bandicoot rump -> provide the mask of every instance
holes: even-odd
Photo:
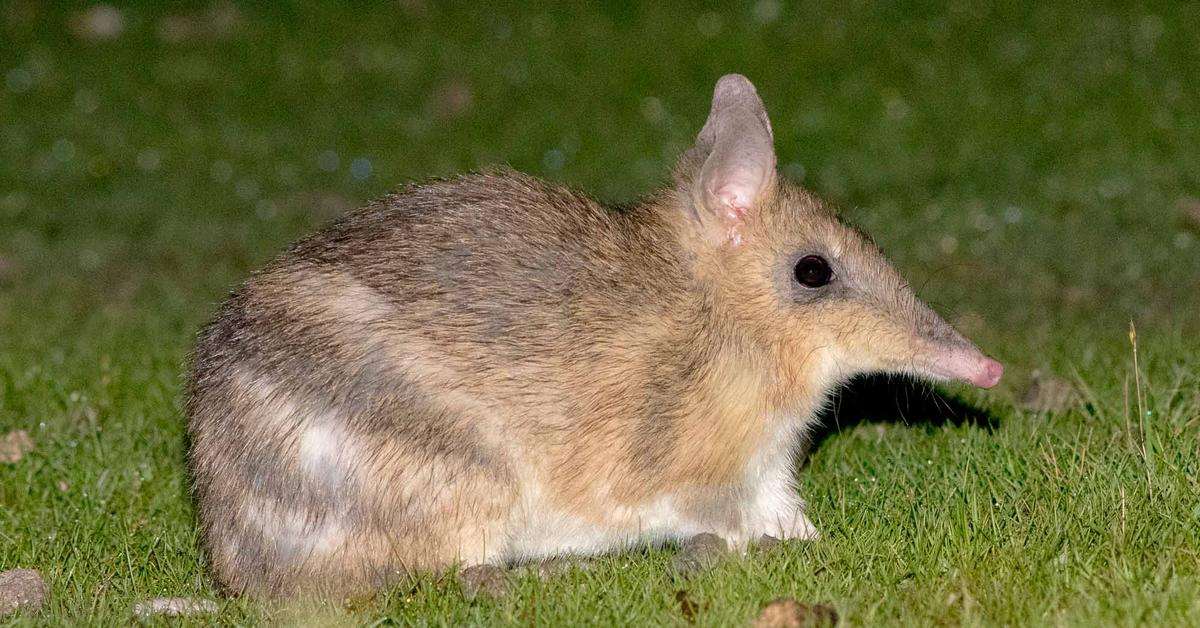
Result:
[[[215,578],[230,593],[267,597],[363,594],[415,571],[600,552],[713,532],[740,548],[762,537],[816,539],[792,480],[795,447],[832,388],[855,374],[885,371],[992,387],[1004,371],[922,303],[866,237],[839,221],[835,211],[777,174],[770,122],[752,84],[731,74],[717,82],[710,117],[675,169],[673,185],[626,209],[607,208],[583,194],[507,170],[414,186],[358,210],[287,250],[235,291],[200,335],[186,388],[192,465],[204,542]]]

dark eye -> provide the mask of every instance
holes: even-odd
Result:
[[[795,278],[800,284],[810,288],[817,288],[827,285],[832,279],[832,270],[828,263],[823,257],[816,255],[808,255],[798,260],[794,269]]]

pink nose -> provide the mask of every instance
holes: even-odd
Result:
[[[974,385],[983,388],[990,388],[996,385],[1000,380],[1004,372],[1004,368],[1002,364],[995,360],[990,358],[984,358],[980,363],[980,367],[977,373],[968,380]]]
[[[963,381],[982,388],[990,388],[996,385],[1003,375],[1004,367],[999,362],[984,355],[972,347],[955,346],[948,349],[933,352],[930,361],[930,371],[932,375],[946,379]]]

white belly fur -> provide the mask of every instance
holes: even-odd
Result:
[[[815,539],[819,535],[804,513],[804,503],[793,484],[794,456],[801,430],[797,423],[790,422],[779,427],[747,465],[743,485],[730,493],[740,495],[732,510],[741,514],[740,524],[733,530],[685,516],[676,506],[684,496],[667,493],[633,507],[625,506],[614,508],[602,524],[550,507],[541,483],[534,479],[527,481],[521,523],[517,525],[500,560],[507,562],[529,561],[570,554],[593,555],[635,547],[682,540],[703,532],[713,532],[726,539],[736,548],[743,549],[766,534],[781,539]]]

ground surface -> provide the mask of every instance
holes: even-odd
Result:
[[[372,603],[322,616],[355,623],[738,624],[778,595],[832,604],[847,625],[1200,624],[1200,339],[1200,216],[1189,200],[1200,192],[1200,4],[1042,3],[1007,14],[969,0],[888,10],[883,3],[753,3],[707,12],[652,2],[645,8],[535,10],[514,5],[454,15],[413,1],[343,9],[339,3],[272,3],[269,9],[187,3],[190,9],[120,4],[121,33],[103,41],[105,21],[23,0],[0,2],[0,423],[0,432],[27,430],[36,448],[17,463],[0,464],[0,569],[39,568],[53,596],[46,613],[16,623],[125,624],[136,601],[157,596],[214,597],[203,571],[187,489],[179,398],[181,365],[195,330],[231,286],[288,242],[345,210],[402,182],[503,162],[619,201],[654,188],[703,120],[712,83],[722,73],[739,70],[755,80],[773,116],[781,166],[872,232],[922,294],[1011,369],[1002,388],[987,394],[946,388],[947,404],[878,384],[846,403],[797,479],[824,539],[725,563],[681,586],[663,578],[671,550],[601,559],[590,571],[543,582],[529,575],[507,599],[468,603],[449,581],[424,580]],[[1017,405],[1035,368],[1065,378],[1080,390],[1076,403],[1054,414]],[[221,604],[220,622],[295,621],[301,612],[230,600]],[[1128,331],[1130,318],[1138,324],[1141,418]]]

